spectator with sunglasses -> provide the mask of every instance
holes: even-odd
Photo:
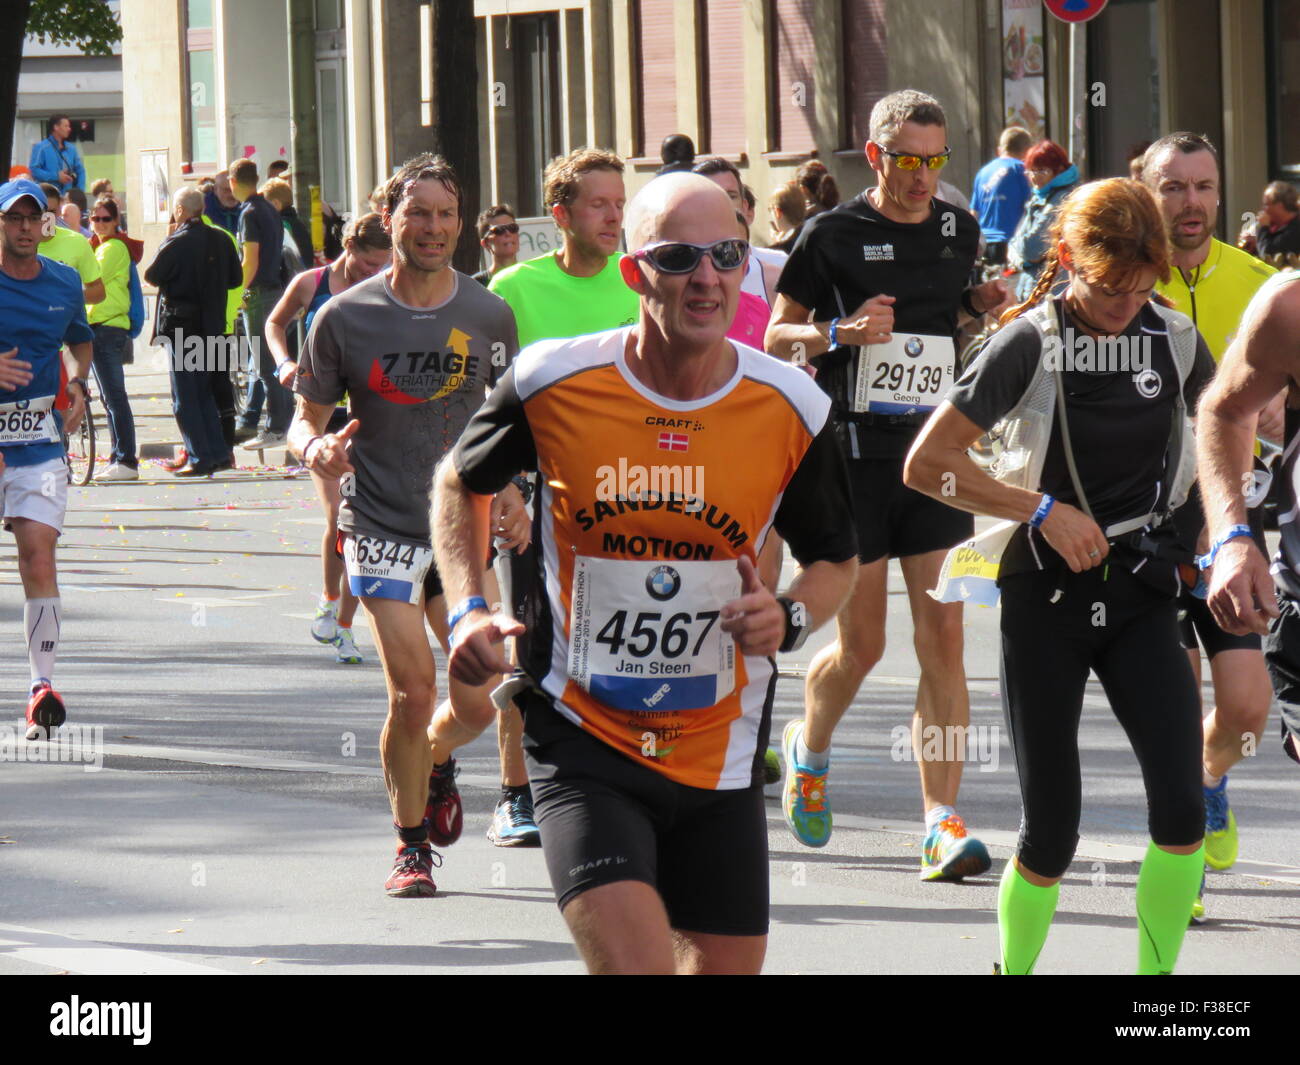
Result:
[[[1015,295],[1016,301],[1023,302],[1034,288],[1050,250],[1049,232],[1059,206],[1079,183],[1079,172],[1061,146],[1049,140],[1044,140],[1030,148],[1025,157],[1025,170],[1033,188],[1019,224],[1010,242],[1008,260],[1020,273]]]
[[[962,314],[978,318],[1004,300],[1004,287],[998,280],[967,288],[979,241],[979,225],[967,211],[936,197],[939,172],[949,159],[944,111],[934,98],[912,89],[886,95],[872,110],[865,155],[879,182],[855,198],[806,221],[781,277],[765,348],[778,357],[816,365],[816,383],[831,397],[838,441],[849,463],[858,545],[857,588],[838,616],[838,641],[815,656],[806,679],[806,716],[787,725],[782,743],[787,769],[783,804],[788,825],[799,842],[819,848],[831,838],[832,818],[826,787],[833,730],[884,651],[889,558],[899,558],[911,605],[915,646],[920,668],[913,735],[968,725],[969,701],[963,662],[962,605],[938,603],[925,593],[934,588],[947,551],[973,534],[972,517],[904,486],[903,463],[911,442],[954,380],[954,339]],[[961,758],[936,758],[917,750],[927,831],[922,858],[921,878],[953,880],[987,871],[990,861],[985,846],[969,835],[955,809],[962,768]]]
[[[519,247],[519,227],[513,209],[507,204],[489,206],[478,216],[477,227],[481,246],[492,256],[492,263],[490,267],[472,275],[474,280],[486,287],[496,274],[516,264]]]
[[[107,410],[112,448],[112,463],[96,477],[102,481],[138,480],[135,425],[125,381],[124,365],[132,361],[130,322],[130,290],[131,256],[126,243],[115,238],[119,221],[118,206],[110,196],[101,196],[90,212],[90,221],[98,240],[95,251],[105,290],[105,299],[87,307],[87,318],[94,334],[92,367]]]

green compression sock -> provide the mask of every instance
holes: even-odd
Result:
[[[1204,847],[1188,855],[1172,854],[1151,843],[1142,864],[1137,884],[1136,900],[1139,940],[1138,975],[1171,975],[1188,926],[1191,912],[1204,871]]]
[[[998,906],[1003,975],[1031,975],[1047,936],[1059,898],[1059,883],[1046,888],[1032,884],[1017,870],[1014,859],[1006,863],[999,890]]]

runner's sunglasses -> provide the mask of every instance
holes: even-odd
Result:
[[[716,269],[723,271],[729,271],[739,268],[744,262],[750,246],[747,241],[737,238],[719,240],[709,246],[683,242],[661,242],[648,245],[632,253],[634,259],[647,261],[658,271],[668,274],[690,274],[697,268],[704,254],[709,254]]]
[[[486,231],[485,237],[490,238],[496,237],[505,234],[517,234],[520,228],[517,222],[516,223],[500,224],[492,226]]]
[[[891,157],[898,168],[907,171],[919,169],[923,164],[932,170],[939,170],[946,166],[950,159],[951,151],[946,145],[943,152],[936,155],[924,156],[895,152],[878,145],[881,154]]]

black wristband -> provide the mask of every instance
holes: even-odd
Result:
[[[520,492],[525,506],[529,503],[533,494],[533,485],[531,479],[522,473],[513,477],[511,481]]]
[[[307,442],[302,450],[302,458],[304,465],[309,466],[309,458],[308,454],[311,444],[324,438],[323,434],[314,436]]]
[[[968,288],[962,292],[961,299],[961,306],[963,310],[973,318],[980,318],[987,312],[975,310],[973,299],[973,289]]]

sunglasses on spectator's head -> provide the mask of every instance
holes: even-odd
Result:
[[[485,238],[493,238],[505,234],[516,234],[520,231],[518,223],[512,222],[512,223],[493,225],[486,231]]]
[[[697,268],[704,254],[709,254],[716,269],[723,271],[730,271],[738,268],[744,263],[749,244],[742,239],[732,238],[718,241],[710,245],[700,245],[682,242],[662,242],[648,245],[633,253],[633,258],[647,261],[660,272],[671,274],[689,274]]]
[[[878,145],[881,154],[888,156],[894,160],[896,166],[900,169],[909,171],[919,169],[923,164],[932,170],[940,170],[949,162],[951,151],[947,146],[941,154],[926,156],[894,152]]]

